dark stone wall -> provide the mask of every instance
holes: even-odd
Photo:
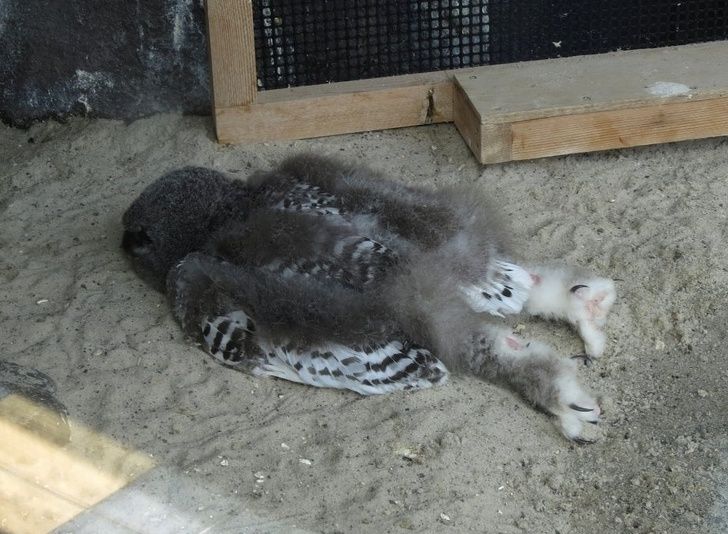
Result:
[[[210,90],[207,42],[203,0],[0,0],[0,120],[13,125],[26,126],[37,120],[51,117],[62,118],[70,114],[132,119],[158,112],[173,111],[200,114],[210,113]]]

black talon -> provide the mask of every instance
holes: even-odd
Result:
[[[580,285],[576,285],[570,288],[570,292],[574,293],[579,290],[579,289],[588,287],[587,285],[579,284]]]
[[[576,411],[583,412],[589,412],[593,410],[591,409],[582,407],[577,405],[573,403],[571,403],[568,407]]]
[[[573,442],[579,445],[585,445],[594,444],[596,440],[591,440],[579,437],[577,437],[572,439]]]
[[[584,353],[580,354],[579,354],[571,356],[571,359],[582,359],[585,366],[590,366],[593,362],[593,358],[590,356]]]

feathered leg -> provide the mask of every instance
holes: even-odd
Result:
[[[551,348],[544,344],[536,341],[527,342],[514,335],[507,329],[489,326],[481,333],[474,336],[472,350],[468,363],[473,372],[489,380],[505,383],[532,403],[556,417],[557,425],[563,434],[569,439],[579,443],[587,443],[593,441],[585,436],[584,423],[598,424],[601,411],[597,401],[580,386],[576,377],[576,363],[572,360],[558,357]]]
[[[526,313],[550,319],[558,319],[567,321],[578,331],[584,343],[587,356],[598,357],[604,352],[606,343],[605,327],[607,316],[616,299],[615,283],[610,279],[595,277],[573,268],[541,267],[529,268],[534,283],[524,307]]]
[[[507,314],[519,313],[527,300],[534,281],[530,273],[518,265],[502,260],[494,260],[488,266],[487,273],[484,278],[476,283],[461,288],[465,299],[471,309],[477,312],[486,312],[496,316],[503,317]]]

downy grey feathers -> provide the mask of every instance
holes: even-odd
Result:
[[[592,349],[586,357],[599,356],[605,317],[615,298],[612,281],[586,276],[566,268],[523,268],[511,262],[493,212],[481,196],[462,189],[432,191],[404,186],[365,167],[314,155],[292,156],[273,171],[256,173],[243,183],[206,168],[187,168],[167,174],[148,187],[125,213],[123,246],[140,275],[168,293],[175,315],[187,334],[200,341],[214,358],[260,375],[274,376],[315,386],[344,388],[367,394],[427,387],[447,381],[448,368],[468,371],[506,383],[534,403],[556,415],[559,427],[568,438],[583,441],[582,422],[598,422],[599,408],[595,400],[576,384],[574,362],[557,357],[546,345],[525,343],[497,322],[497,316],[526,311],[571,322]]]

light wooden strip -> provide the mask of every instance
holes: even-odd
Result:
[[[257,81],[253,27],[252,0],[207,0],[206,4],[209,46],[213,87],[214,107],[226,107],[250,104],[255,99],[257,92]]]
[[[509,128],[509,136],[505,137],[501,131],[491,134],[484,129],[484,144],[498,145],[510,140],[510,153],[493,154],[483,153],[483,162],[490,163],[507,161],[638,146],[728,135],[728,97],[715,99],[648,106],[637,108],[530,120],[513,123]]]
[[[454,84],[453,91],[453,120],[461,135],[470,149],[475,154],[480,154],[482,150],[482,143],[483,137],[481,131],[481,125],[480,116],[463,90],[458,84]]]
[[[0,525],[28,517],[26,508],[17,503],[26,502],[20,496],[25,495],[27,502],[35,503],[35,516],[28,519],[30,531],[39,531],[33,529],[35,518],[58,518],[64,522],[83,509],[89,508],[121,488],[152,467],[152,461],[143,454],[126,449],[111,439],[79,424],[72,424],[71,442],[61,446],[56,443],[57,435],[46,436],[41,432],[33,431],[20,427],[14,422],[23,419],[12,415],[42,411],[46,409],[18,395],[10,395],[0,400],[0,428],[0,471],[4,478],[4,483],[0,483]],[[53,496],[47,499],[47,508],[43,496],[47,493]],[[46,414],[42,419],[53,420],[52,414]],[[64,512],[64,503],[67,503],[68,513]]]
[[[404,76],[261,92],[256,102],[250,106],[216,107],[216,120],[218,140],[225,143],[256,142],[283,139],[297,139],[452,121],[452,83],[448,74],[443,72],[426,75]]]
[[[0,435],[4,436],[0,444],[0,468],[37,485],[47,488],[56,494],[83,507],[89,507],[126,484],[126,479],[98,469],[89,463],[73,456],[54,444],[4,421],[0,421]]]
[[[454,121],[480,162],[488,163],[689,139],[725,135],[722,98],[728,96],[728,41],[494,66],[267,91],[256,94],[251,5],[249,0],[208,0],[208,17],[215,100],[215,117],[218,139],[223,143],[252,142],[304,138]],[[685,91],[660,93],[660,84]]]
[[[635,108],[660,102],[707,99],[728,95],[728,41],[717,41],[709,43],[628,51],[479,67],[460,72],[453,72],[456,82],[468,96],[479,113],[482,123],[505,123],[561,115]],[[681,93],[680,86],[687,92]]]
[[[728,98],[728,41],[650,50],[642,50],[477,68],[455,74],[455,121],[466,141],[481,162],[492,163],[728,135],[728,111],[725,103]]]
[[[49,532],[55,528],[65,523],[83,511],[83,507],[51,492],[44,488],[19,476],[9,473],[0,467],[0,532],[5,532],[13,534],[37,534]]]

